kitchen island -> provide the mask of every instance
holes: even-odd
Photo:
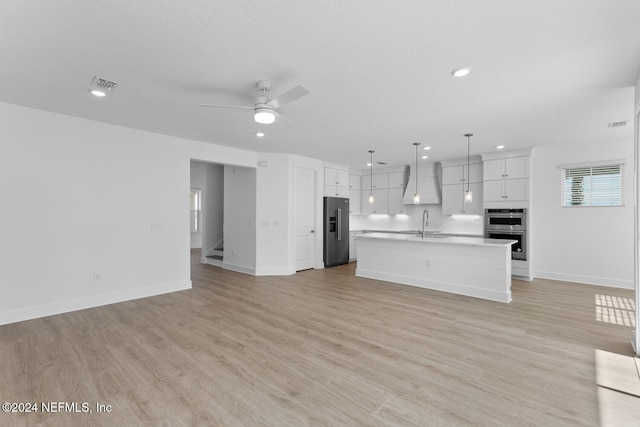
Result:
[[[365,233],[357,236],[358,256],[356,276],[393,282],[507,303],[511,301],[511,246],[515,241],[474,237],[441,236],[433,234],[423,238],[419,235],[382,233]]]

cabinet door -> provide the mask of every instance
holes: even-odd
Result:
[[[359,190],[350,189],[349,191],[350,207],[350,213],[352,214],[356,214],[356,215],[361,213],[361,191]]]
[[[360,210],[361,214],[368,215],[373,213],[374,209],[374,205],[370,204],[369,201],[369,191],[368,189],[364,189],[362,190],[361,191],[361,203]]]
[[[404,174],[401,172],[397,172],[393,173],[389,173],[388,176],[388,188],[403,188],[404,184]]]
[[[373,189],[385,189],[389,188],[389,183],[388,174],[386,173],[384,174],[374,174],[373,177]]]
[[[485,180],[483,184],[483,193],[484,201],[504,201],[505,190],[504,189],[505,182],[504,178],[499,180]]]
[[[332,185],[334,186],[338,184],[336,184],[337,176],[337,170],[333,168],[325,168],[324,181],[325,185]]]
[[[361,176],[359,175],[350,174],[349,177],[349,188],[353,190],[360,190],[361,188]]]
[[[363,175],[361,178],[361,190],[369,192],[368,191],[371,189],[371,175]],[[368,197],[368,192],[367,194]]]
[[[468,173],[465,173],[465,177],[468,177],[469,182],[472,183],[482,183],[483,179],[483,165],[481,164],[470,164]]]
[[[503,180],[505,173],[505,159],[496,159],[494,160],[488,160],[484,162],[483,167],[483,176],[485,181],[490,180]]]
[[[459,183],[460,184],[455,184],[443,185],[442,196],[442,213],[446,215],[458,214],[462,210],[463,194],[463,184]]]
[[[442,175],[443,185],[458,184],[462,182],[463,172],[463,166],[448,166],[442,168]]]
[[[388,190],[388,194],[389,214],[391,215],[402,214],[406,214],[406,206],[402,203],[403,193],[403,188],[391,188]]]
[[[338,194],[339,194],[336,186],[334,185],[325,185],[325,196],[332,197],[339,197]]]
[[[505,200],[514,200],[525,201],[529,199],[529,194],[528,190],[529,184],[529,179],[506,179],[505,182]]]
[[[350,233],[349,252],[349,260],[356,260],[357,258],[357,234],[355,233]]]
[[[529,157],[517,157],[505,159],[505,178],[510,179],[520,179],[529,177]]]
[[[389,193],[388,189],[374,189],[373,193],[375,200],[373,206],[373,214],[389,214]]]
[[[350,196],[349,189],[345,187],[341,187],[334,185],[325,185],[325,196],[334,197],[338,197],[349,198]]]
[[[348,171],[344,170],[337,169],[335,177],[336,177],[336,183],[335,185],[343,187],[348,188],[349,184],[349,176]]]
[[[463,200],[463,208],[462,206],[463,213],[470,215],[479,215],[483,214],[483,183],[470,183],[469,188],[472,193],[472,203],[464,203],[464,189],[466,189],[466,186],[464,187],[462,196]]]
[[[348,187],[346,187],[336,186],[336,191],[337,197],[348,198],[350,198],[350,191]]]

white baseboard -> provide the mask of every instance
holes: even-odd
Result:
[[[96,307],[121,302],[133,300],[192,288],[191,280],[184,282],[177,282],[130,290],[117,292],[114,293],[58,302],[10,311],[0,313],[0,325],[13,323],[64,313]]]
[[[255,273],[256,271],[254,267],[250,267],[239,265],[233,264],[226,262],[223,261],[222,268],[229,270],[238,272],[252,275],[256,275]]]
[[[288,269],[269,269],[259,268],[261,269],[256,269],[256,271],[255,275],[258,276],[278,276],[291,275],[295,274],[295,271],[292,271]]]
[[[578,275],[561,273],[542,271],[536,271],[535,278],[554,280],[601,286],[625,289],[634,289],[634,284],[632,280],[626,280],[614,279],[599,277]]]

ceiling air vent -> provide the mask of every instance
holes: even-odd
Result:
[[[92,80],[90,84],[90,90],[92,94],[99,97],[103,97],[112,90],[114,89],[117,84],[116,82],[97,76],[95,76]]]
[[[608,127],[611,128],[621,127],[625,126],[628,122],[629,121],[620,121],[618,122],[612,122],[608,124]]]
[[[388,165],[386,164],[388,163],[379,161],[375,163],[378,163],[376,164],[383,165]]]

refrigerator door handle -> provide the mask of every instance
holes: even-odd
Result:
[[[341,219],[342,215],[342,211],[341,209],[337,209],[337,240],[341,240],[342,234],[341,230],[342,226]]]

